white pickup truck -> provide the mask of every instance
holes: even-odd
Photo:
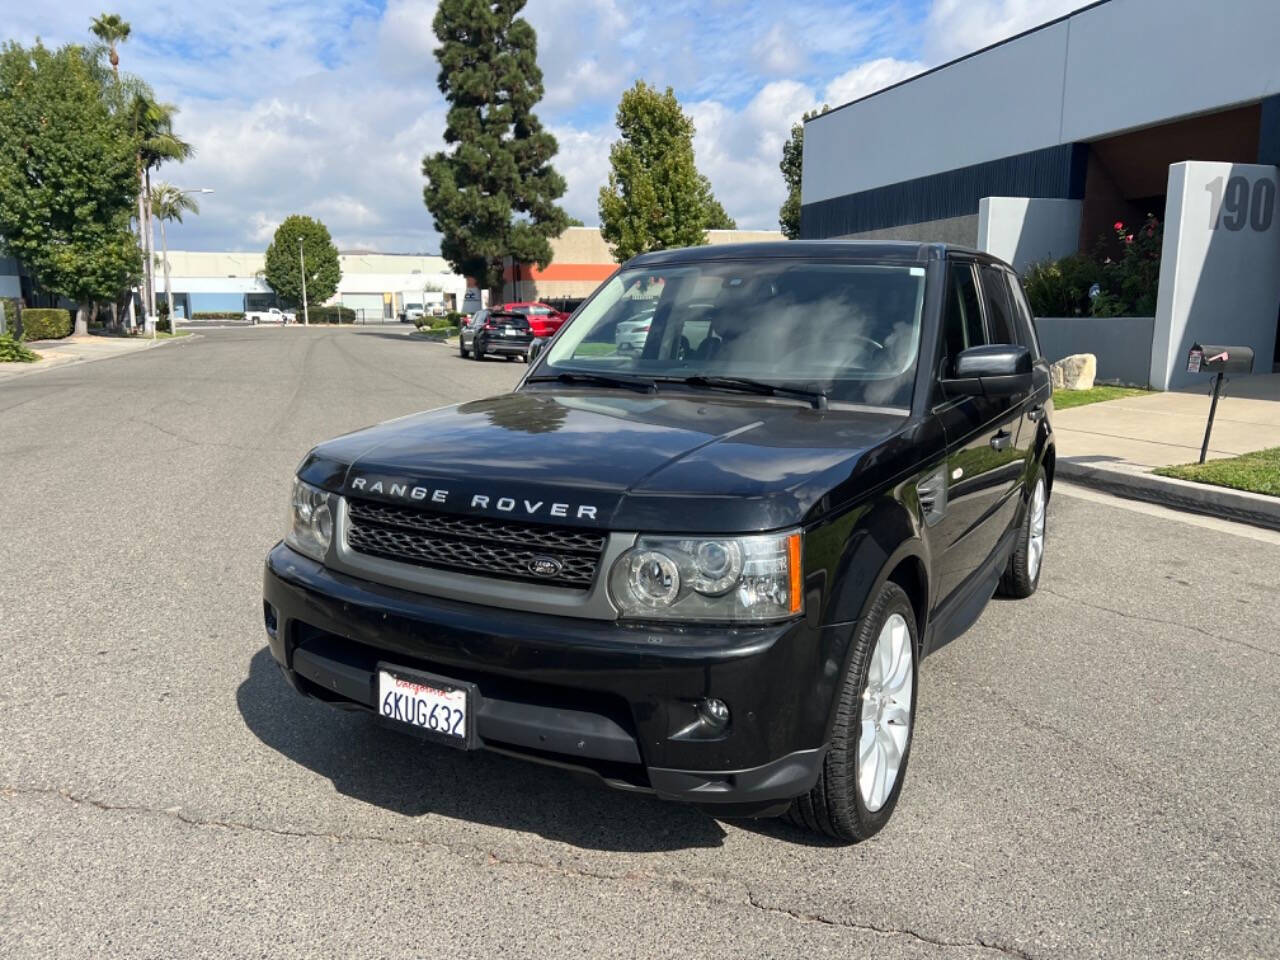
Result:
[[[261,310],[245,311],[244,316],[245,321],[253,325],[265,323],[274,323],[285,324],[296,323],[296,314],[291,311],[284,311],[274,307],[267,310]]]

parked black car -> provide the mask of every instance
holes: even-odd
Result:
[[[324,443],[309,453],[297,472],[290,529],[266,560],[264,613],[271,651],[296,690],[459,749],[488,749],[593,772],[612,786],[690,802],[722,817],[788,814],[808,828],[847,840],[869,837],[886,823],[901,791],[909,757],[922,658],[967,631],[995,592],[1025,598],[1039,583],[1055,459],[1050,381],[1019,280],[1006,265],[982,253],[942,245],[793,242],[670,250],[638,257],[623,266],[542,350],[514,392],[389,422]],[[638,298],[657,299],[648,336],[638,350],[616,350],[616,325]]]
[[[459,352],[462,357],[470,356],[477,360],[483,360],[486,355],[499,355],[511,359],[517,356],[528,361],[531,343],[534,339],[528,317],[518,313],[483,309],[465,320],[459,332]]]

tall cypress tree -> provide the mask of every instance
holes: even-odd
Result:
[[[568,217],[556,202],[565,193],[565,182],[550,163],[558,148],[554,136],[545,130],[532,110],[545,92],[536,59],[536,33],[526,20],[517,16],[526,0],[441,0],[432,25],[440,44],[436,54],[440,67],[438,85],[450,106],[444,136],[447,149],[424,158],[422,169],[427,181],[423,198],[442,237],[442,254],[457,272],[476,279],[483,288],[495,289],[501,284],[503,256],[545,267],[553,257],[549,241],[568,226]]]

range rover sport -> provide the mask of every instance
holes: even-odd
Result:
[[[943,245],[794,241],[674,250],[642,255],[621,266],[541,349],[514,392],[394,420],[323,443],[307,454],[295,476],[288,533],[266,558],[264,614],[271,652],[295,690],[459,750],[489,749],[590,772],[612,786],[693,804],[724,818],[786,814],[804,827],[845,840],[863,840],[885,826],[904,785],[918,700],[917,672],[923,659],[970,628],[994,593],[1026,598],[1039,584],[1055,458],[1050,381],[1023,291],[1009,267],[985,254]],[[642,312],[650,317],[647,337],[620,351],[616,325]]]

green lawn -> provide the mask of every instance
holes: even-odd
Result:
[[[1150,391],[1138,388],[1101,385],[1085,390],[1056,390],[1053,395],[1053,403],[1056,411],[1089,404],[1145,394]]]
[[[1209,461],[1203,464],[1192,464],[1159,468],[1153,471],[1157,474],[1185,480],[1221,486],[1274,496],[1280,496],[1280,447],[1248,453],[1234,458]]]

